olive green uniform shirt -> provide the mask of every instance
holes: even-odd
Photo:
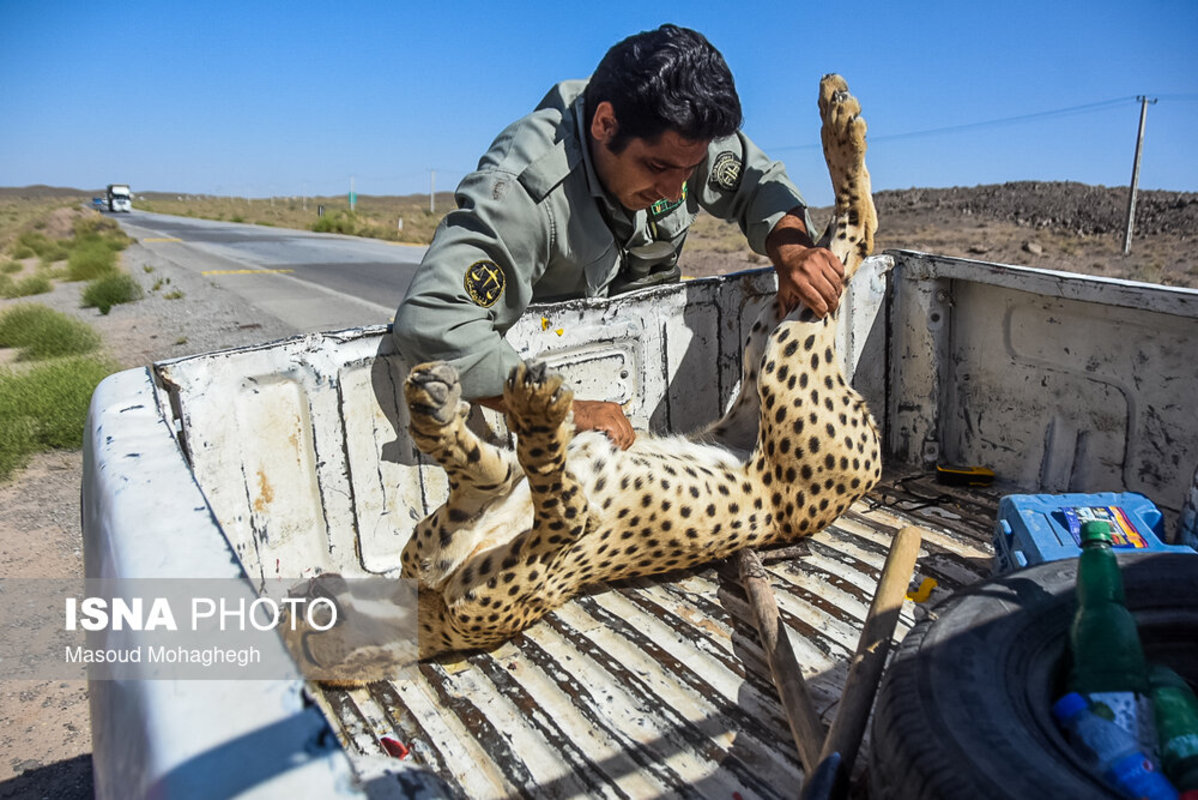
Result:
[[[742,133],[711,142],[706,159],[687,181],[681,202],[660,201],[648,210],[630,212],[604,190],[593,169],[584,126],[583,92],[587,81],[570,81],[555,85],[534,112],[506,128],[455,192],[458,208],[445,216],[400,306],[393,327],[396,345],[411,365],[440,359],[458,369],[465,399],[502,395],[503,381],[521,359],[502,337],[531,303],[607,295],[678,278],[677,260],[688,229],[701,208],[721,219],[738,222],[752,250],[764,255],[766,236],[787,210],[806,205],[780,163],[770,160]]]

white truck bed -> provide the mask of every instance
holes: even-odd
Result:
[[[595,588],[491,653],[426,664],[397,680],[352,690],[325,690],[301,682],[109,681],[92,684],[97,795],[105,798],[194,792],[197,773],[215,769],[244,797],[323,796],[596,797],[795,797],[803,776],[735,575],[715,565],[662,578]],[[913,520],[926,529],[913,584],[919,603],[907,600],[898,637],[939,597],[989,574],[993,552],[989,541],[999,494],[1014,491],[1141,491],[1175,519],[1191,489],[1198,444],[1193,418],[1198,292],[897,252],[866,261],[841,311],[841,349],[849,374],[882,425],[889,465],[885,483],[832,526],[768,566],[783,618],[823,719],[830,721],[893,533]],[[85,447],[84,526],[88,578],[244,576],[249,590],[271,578],[307,578],[319,571],[397,577],[400,552],[415,522],[445,498],[444,475],[410,445],[399,387],[406,370],[382,327],[320,335],[167,362],[110,378],[95,394]],[[635,426],[657,430],[689,431],[718,416],[736,387],[744,332],[773,290],[772,274],[762,271],[532,310],[508,336],[518,349],[545,357],[583,396],[621,401]],[[936,461],[991,466],[1001,482],[986,492],[946,490],[927,477]],[[502,439],[503,423],[488,412],[471,421]],[[384,756],[384,735],[408,748],[406,759]]]

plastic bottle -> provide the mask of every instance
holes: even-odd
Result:
[[[1119,725],[1139,738],[1146,751],[1151,753],[1155,735],[1149,691],[1148,667],[1139,638],[1134,617],[1125,605],[1123,586],[1118,564],[1111,545],[1110,526],[1106,521],[1087,521],[1081,528],[1082,553],[1079,557],[1076,586],[1077,608],[1070,630],[1070,642],[1073,661],[1068,683],[1068,689],[1087,696],[1092,703],[1100,703],[1108,708]]]
[[[1163,771],[1180,792],[1198,790],[1198,699],[1183,678],[1164,665],[1154,665],[1150,673],[1151,689]]]
[[[1139,800],[1178,800],[1178,793],[1162,773],[1156,771],[1151,760],[1140,748],[1137,739],[1112,721],[1095,713],[1086,698],[1072,691],[1057,701],[1052,710],[1058,722],[1068,733],[1069,740],[1080,755],[1116,790],[1128,798]]]

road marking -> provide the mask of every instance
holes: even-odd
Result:
[[[293,273],[294,269],[241,269],[239,270],[215,270],[203,271],[201,274],[205,276],[220,275],[245,275],[268,274],[284,274]]]
[[[426,247],[427,245],[417,243],[399,242],[387,241],[384,243],[390,246],[411,247]]]
[[[141,240],[142,242],[153,243],[160,243],[164,242],[177,243],[181,243],[183,240],[179,238],[167,237],[155,237],[151,238],[145,238]]]

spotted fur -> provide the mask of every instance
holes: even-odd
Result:
[[[836,353],[834,321],[801,309],[782,320],[773,303],[756,322],[747,341],[740,395],[725,418],[692,437],[656,437],[642,432],[629,450],[620,452],[601,433],[575,433],[571,418],[572,392],[540,362],[530,361],[514,370],[503,389],[509,427],[517,435],[514,453],[483,442],[465,424],[468,411],[453,368],[437,363],[415,366],[404,385],[414,441],[448,472],[449,500],[419,524],[403,553],[403,574],[418,581],[421,656],[496,646],[593,583],[673,571],[722,558],[741,549],[790,542],[826,527],[877,482],[881,469],[878,431],[862,397],[846,382]],[[871,249],[876,220],[864,158],[865,128],[858,105],[839,76],[825,76],[820,95],[824,151],[836,192],[835,215],[822,241],[845,263],[847,281]]]

